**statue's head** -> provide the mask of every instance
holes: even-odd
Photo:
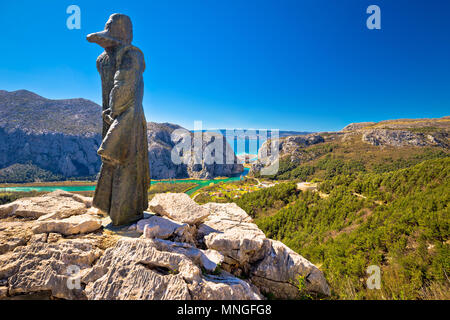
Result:
[[[131,44],[133,36],[132,31],[132,24],[131,20],[127,15],[115,13],[110,16],[107,22],[103,31],[98,32],[87,35],[87,40],[90,42],[96,43],[104,48],[113,47],[121,45]]]

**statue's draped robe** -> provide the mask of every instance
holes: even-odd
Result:
[[[143,94],[143,79],[142,74],[145,68],[143,53],[137,48],[131,45],[127,45],[109,50],[105,50],[97,59],[97,67],[102,79],[103,111],[107,111],[114,120],[110,125],[104,120],[103,127],[103,141],[97,153],[102,157],[102,166],[94,196],[93,205],[109,214],[114,225],[120,225],[127,224],[142,218],[143,212],[148,206],[148,190],[150,182],[150,176],[148,156],[147,126],[142,104]]]

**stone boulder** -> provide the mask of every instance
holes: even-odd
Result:
[[[164,251],[182,254],[188,257],[198,265],[202,267],[209,272],[213,272],[223,263],[224,257],[221,253],[215,250],[207,249],[209,250],[202,250],[195,247],[189,244],[180,242],[175,242],[157,239],[153,239],[153,244],[156,249],[160,251]]]
[[[224,267],[231,272],[242,270],[247,273],[250,264],[263,258],[266,253],[270,251],[270,243],[263,233],[254,223],[250,222],[251,218],[240,208],[234,203],[230,204],[208,203],[202,206],[211,213],[207,220],[199,226],[198,235],[199,242],[203,242],[207,248],[216,250],[220,252],[225,256]]]
[[[137,221],[136,228],[137,232],[143,233],[143,237],[151,239],[155,238],[164,239],[170,239],[174,241],[179,241],[183,242],[194,243],[194,235],[196,231],[195,226],[190,226],[185,223],[179,223],[170,219],[163,217],[154,215],[148,218]]]
[[[102,221],[99,219],[89,214],[85,214],[81,215],[78,215],[63,219],[59,220],[50,220],[36,221],[36,223],[32,230],[35,233],[49,233],[54,232],[59,233],[65,235],[71,235],[92,232],[98,229],[102,226]]]
[[[199,205],[186,194],[182,193],[162,193],[155,195],[149,204],[149,209],[154,212],[160,215],[165,216],[177,222],[184,223],[191,225],[197,225],[204,221],[209,216],[209,211]]]
[[[301,277],[305,280],[305,291],[320,293],[324,295],[329,295],[330,291],[322,272],[310,262],[295,252],[279,241],[271,240],[271,250],[266,256],[253,267],[250,278],[252,282],[263,292],[267,294],[272,294],[278,298],[285,299],[294,299],[300,296],[299,289],[296,284],[298,283],[298,278]]]
[[[63,218],[86,213],[87,209],[91,207],[92,203],[91,199],[86,197],[67,192],[60,190],[58,190],[41,196],[25,198],[21,198],[11,203],[0,206],[0,217],[10,216],[10,215],[27,218],[33,218],[35,219],[45,215],[47,219]]]

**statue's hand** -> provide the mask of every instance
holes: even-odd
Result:
[[[106,123],[110,125],[114,120],[111,116],[111,109],[107,109],[103,111],[102,114],[103,119]]]
[[[120,165],[120,162],[117,160],[113,159],[109,157],[105,154],[105,151],[101,146],[97,152],[100,156],[102,160],[102,162],[116,167],[116,166]]]

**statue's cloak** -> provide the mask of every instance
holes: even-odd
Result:
[[[142,104],[143,96],[143,79],[142,74],[145,68],[143,53],[137,48],[131,45],[126,45],[110,52],[105,51],[97,60],[97,66],[102,78],[103,100],[103,110],[114,120],[109,123],[104,121],[103,134],[103,141],[97,153],[102,157],[102,165],[92,205],[108,213],[114,225],[122,225],[141,219],[148,205],[148,190],[150,183],[150,174],[148,157],[147,126]]]

